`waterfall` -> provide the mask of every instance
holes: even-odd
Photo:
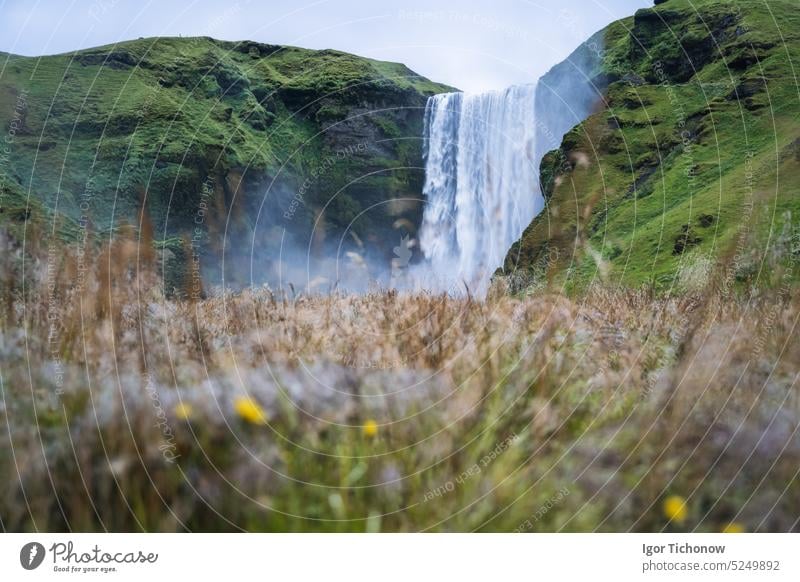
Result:
[[[503,90],[483,93],[449,93],[432,96],[427,101],[425,116],[425,153],[426,171],[424,192],[426,202],[420,234],[420,243],[428,272],[428,286],[441,289],[458,286],[465,282],[474,293],[485,293],[493,271],[502,265],[506,252],[544,205],[538,183],[538,166],[541,155],[536,152],[535,85],[518,85]]]

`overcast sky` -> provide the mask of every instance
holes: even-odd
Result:
[[[374,58],[402,62],[418,73],[465,90],[477,91],[533,81],[570,53],[582,41],[609,22],[632,14],[638,8],[652,5],[652,0],[408,0],[385,2],[377,0],[231,0],[227,2],[208,0],[0,0],[0,50],[29,56],[59,53],[141,37],[160,36],[208,36],[229,40],[251,40],[319,49],[332,48]]]

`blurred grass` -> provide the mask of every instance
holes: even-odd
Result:
[[[800,344],[795,340],[800,297],[794,289],[743,296],[722,295],[711,288],[675,296],[593,287],[583,296],[570,299],[546,289],[527,297],[511,296],[499,281],[486,301],[379,290],[364,295],[290,296],[259,288],[192,301],[165,300],[156,274],[159,257],[125,230],[109,248],[88,251],[80,264],[76,253],[25,255],[11,240],[3,239],[2,287],[0,472],[8,483],[0,494],[0,516],[4,530],[141,531],[661,531],[796,531],[800,509],[797,366]]]

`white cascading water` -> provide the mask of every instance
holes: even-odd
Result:
[[[420,245],[426,260],[427,286],[439,289],[454,289],[466,283],[472,293],[484,294],[495,269],[501,266],[508,250],[543,206],[538,179],[538,158],[535,149],[535,85],[518,85],[503,90],[476,94],[462,93],[439,94],[428,99],[425,115],[425,149],[426,173],[424,191],[426,202],[420,234]]]

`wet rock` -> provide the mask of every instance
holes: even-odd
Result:
[[[750,98],[765,90],[766,86],[766,80],[762,77],[758,77],[752,78],[743,79],[736,87],[726,98],[729,100],[738,100]]]
[[[686,223],[682,228],[681,232],[675,239],[672,255],[680,255],[701,243],[702,239],[696,235],[690,225]]]
[[[639,75],[634,73],[626,73],[620,80],[632,86],[636,86],[637,87],[645,84],[645,79]]]
[[[698,223],[700,227],[706,228],[712,225],[715,221],[715,216],[708,214],[701,214],[698,218]]]

